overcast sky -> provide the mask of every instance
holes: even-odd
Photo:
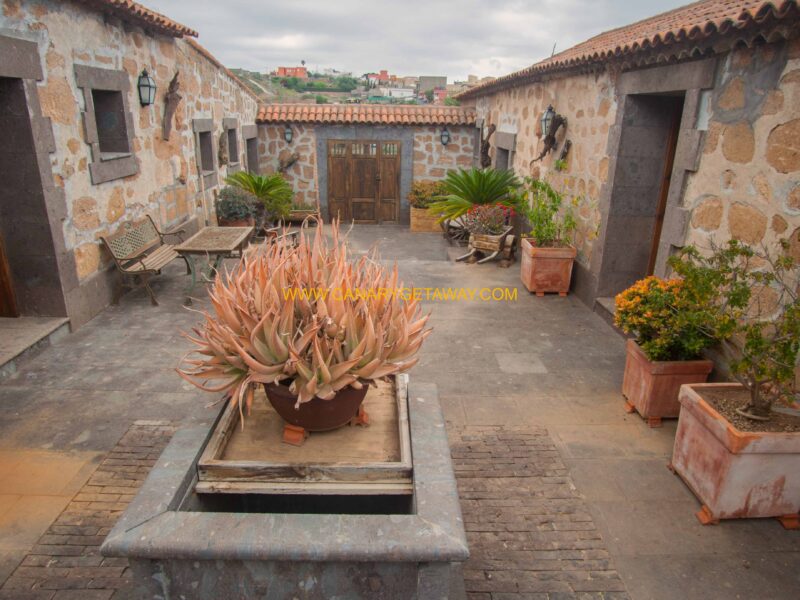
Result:
[[[538,0],[360,0],[139,0],[144,4],[200,32],[199,41],[227,66],[265,72],[280,65],[293,66],[304,60],[311,69],[335,68],[361,74],[382,69],[400,75],[448,75],[448,81],[465,79],[467,74],[498,76],[527,66],[550,55],[555,43],[557,52],[599,33],[686,4],[686,0]]]

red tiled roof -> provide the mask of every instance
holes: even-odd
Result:
[[[649,51],[661,54],[666,58],[691,56],[693,51],[685,49],[685,44],[699,44],[712,38],[733,36],[746,30],[756,29],[763,24],[789,18],[798,20],[798,0],[771,1],[757,0],[702,0],[599,35],[524,69],[462,92],[457,98],[464,99],[490,93],[536,79],[543,74],[596,63],[602,63]]]
[[[257,119],[258,123],[284,123],[288,122],[330,124],[345,124],[352,123],[394,125],[474,125],[477,117],[473,108],[440,106],[353,104],[342,105],[332,104],[272,104],[260,107]]]
[[[80,2],[95,9],[114,15],[123,20],[134,23],[144,28],[175,37],[181,37],[186,36],[197,37],[198,33],[190,28],[178,23],[159,13],[131,0],[77,0]]]

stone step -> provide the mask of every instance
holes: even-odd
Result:
[[[20,317],[16,318],[0,318],[0,336],[2,340],[0,347],[0,380],[16,373],[20,365],[36,356],[53,343],[63,338],[69,334],[69,319],[58,317]]]
[[[620,329],[616,327],[614,323],[615,311],[615,302],[613,297],[599,297],[594,300],[593,311],[603,318],[617,333],[623,337],[628,337]]]

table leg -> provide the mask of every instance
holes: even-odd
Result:
[[[197,280],[197,266],[195,260],[195,256],[189,253],[186,257],[191,277],[191,282],[189,286],[186,290],[186,297],[184,305],[188,306],[192,304],[192,300],[191,295],[194,290]]]

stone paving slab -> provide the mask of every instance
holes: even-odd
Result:
[[[88,480],[57,517],[0,588],[0,599],[17,600],[67,600],[74,598],[81,600],[104,600],[126,598],[129,593],[129,570],[125,559],[101,557],[98,548],[114,524],[132,499],[176,429],[169,421],[136,421],[105,457]]]
[[[464,566],[465,587],[470,600],[540,600],[594,599],[623,600],[629,597],[600,534],[585,503],[573,484],[568,471],[546,429],[539,427],[479,427],[453,428],[449,437],[471,556]]]

